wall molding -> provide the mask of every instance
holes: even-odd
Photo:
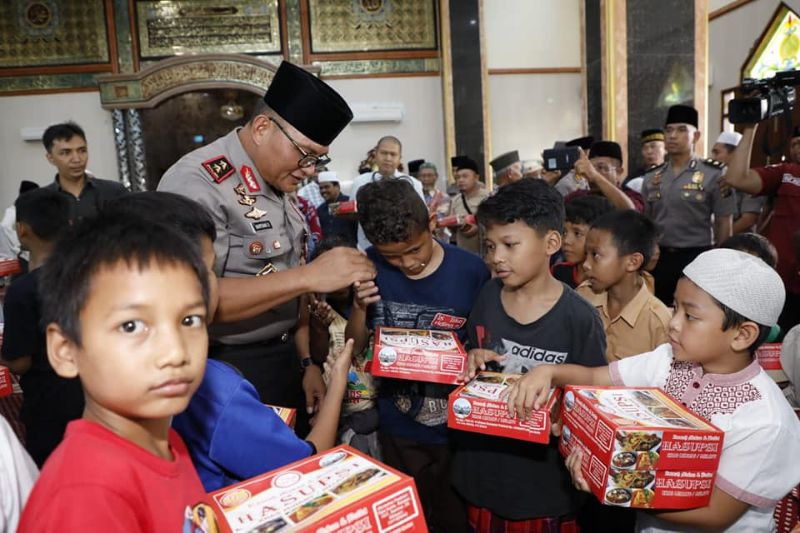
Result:
[[[738,9],[754,1],[755,0],[735,0],[729,4],[718,9],[708,14],[708,20],[711,21]]]
[[[581,74],[583,70],[581,66],[575,67],[555,67],[533,68],[492,68],[488,69],[488,75],[523,75],[560,74],[570,73]]]

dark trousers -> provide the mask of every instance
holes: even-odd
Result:
[[[384,462],[390,466],[413,477],[422,503],[429,531],[447,533],[461,533],[467,530],[466,506],[450,485],[451,450],[448,444],[441,445],[420,443],[407,439],[387,435],[380,433],[380,439]]]
[[[242,376],[253,384],[263,403],[283,407],[297,408],[295,432],[303,439],[310,431],[309,420],[305,406],[305,397],[302,387],[302,376],[298,358],[291,335],[288,340],[284,342],[277,340],[267,343],[257,343],[242,345],[211,345],[209,352],[211,358],[225,362],[236,368]]]
[[[660,256],[656,266],[652,273],[654,277],[655,285],[655,296],[661,300],[666,306],[671,306],[673,302],[675,289],[678,281],[682,274],[683,269],[697,257],[701,253],[712,248],[708,247],[680,248],[661,247]]]

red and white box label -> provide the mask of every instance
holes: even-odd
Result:
[[[466,351],[455,333],[451,331],[429,330],[382,327],[377,327],[374,336],[373,358],[369,369],[374,376],[445,384],[456,384],[459,377],[465,370],[467,359]]]

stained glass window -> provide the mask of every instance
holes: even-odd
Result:
[[[800,19],[797,14],[784,4],[780,7],[761,41],[743,69],[743,78],[762,79],[772,77],[777,71],[791,70],[800,68]]]

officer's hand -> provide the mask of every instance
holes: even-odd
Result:
[[[304,275],[308,275],[312,292],[328,293],[337,291],[360,281],[365,281],[374,279],[376,275],[375,267],[365,254],[355,249],[343,247],[337,247],[322,254],[313,261],[304,267]]]
[[[305,394],[306,404],[306,410],[309,415],[315,413],[318,409],[320,404],[326,393],[326,387],[322,375],[321,369],[316,365],[313,364],[305,368],[303,375],[302,384],[303,390]]]
[[[379,290],[374,281],[367,281],[365,282],[356,282],[354,285],[354,305],[364,311],[370,304],[375,303],[380,300]]]

